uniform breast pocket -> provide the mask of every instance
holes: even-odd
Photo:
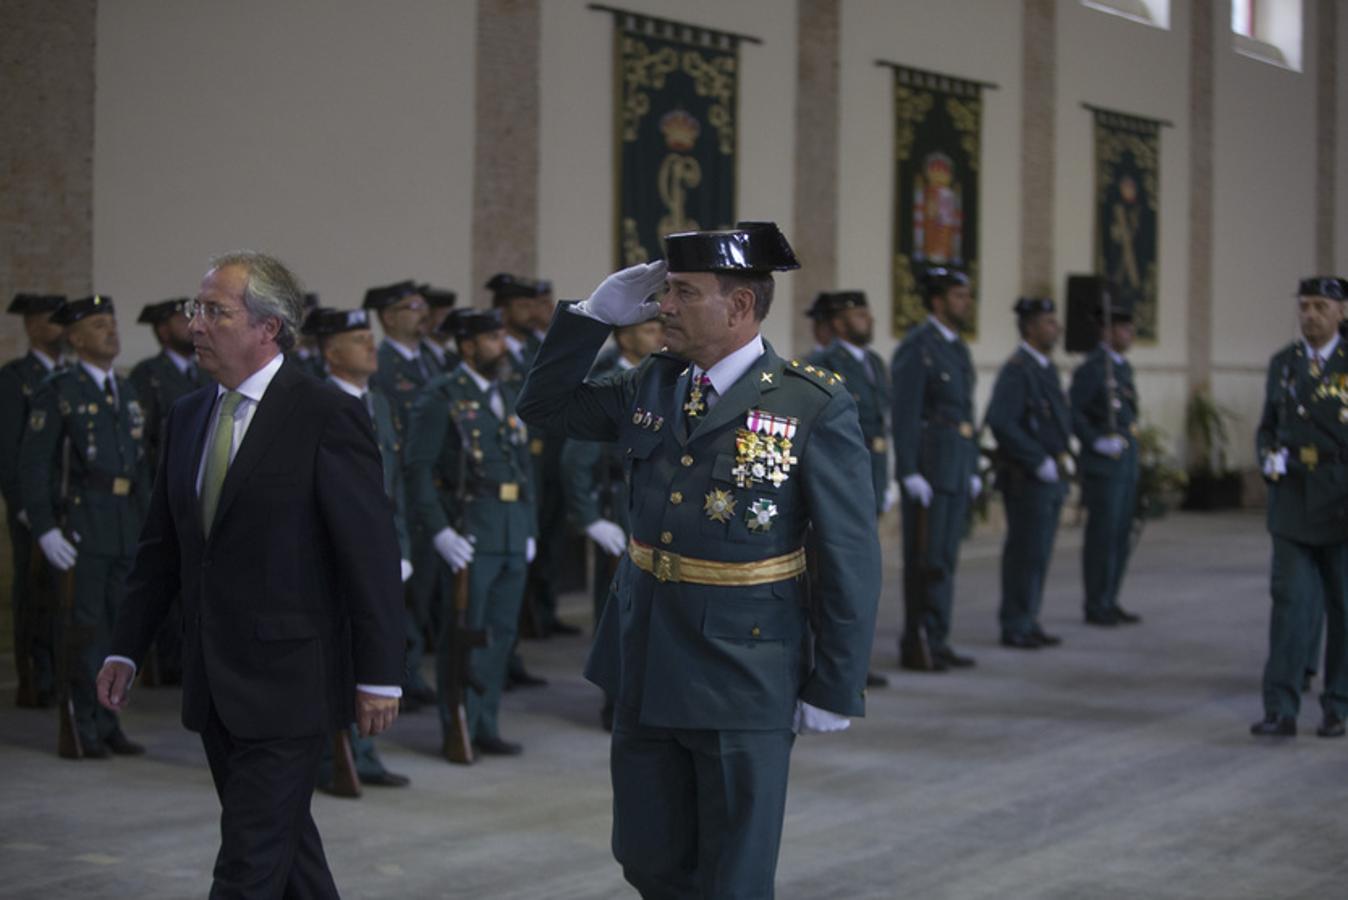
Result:
[[[646,498],[652,494],[654,474],[659,458],[657,451],[663,441],[660,435],[643,431],[639,429],[631,429],[621,436],[620,445],[622,449],[624,471],[631,486],[631,503],[634,513],[640,513],[642,505]]]

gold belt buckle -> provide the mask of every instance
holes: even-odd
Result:
[[[499,501],[509,503],[517,502],[519,498],[519,487],[518,483],[512,482],[504,482],[499,485]]]
[[[1312,471],[1317,467],[1319,461],[1318,454],[1318,448],[1314,445],[1301,446],[1299,453],[1300,462]]]
[[[872,452],[877,453],[883,453],[887,451],[887,440],[883,437],[876,437],[872,439],[871,446]]]
[[[544,441],[540,438],[534,438],[530,440],[529,447],[530,453],[535,456],[543,455],[544,449]]]
[[[128,496],[131,489],[131,479],[123,477],[117,477],[113,479],[112,490],[113,495],[118,496]]]
[[[677,582],[681,580],[680,563],[680,555],[657,549],[652,547],[652,573],[659,582]]]
[[[966,439],[971,439],[975,433],[971,422],[961,422],[959,426],[959,432],[960,436]]]

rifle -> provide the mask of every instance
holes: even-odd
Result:
[[[356,799],[362,795],[362,790],[356,769],[350,734],[351,728],[347,726],[339,729],[335,732],[333,740],[333,750],[334,762],[332,786],[328,789],[332,795]]]
[[[1108,288],[1103,292],[1102,301],[1103,320],[1106,336],[1106,351],[1104,357],[1108,437],[1118,437],[1117,414],[1116,410],[1117,396],[1117,382],[1114,370],[1112,347],[1107,342],[1112,330],[1112,301]],[[1111,454],[1112,458],[1118,459],[1120,454]]]
[[[39,701],[33,653],[33,638],[35,630],[32,621],[39,598],[44,596],[48,583],[44,570],[44,559],[35,539],[29,531],[29,564],[23,576],[27,579],[28,609],[21,612],[16,610],[15,621],[15,658],[18,680],[16,695],[16,705],[25,708],[39,707]],[[13,527],[18,528],[24,527],[16,520],[12,518]],[[19,578],[21,574],[16,571],[14,577]]]
[[[930,585],[943,577],[942,571],[927,564],[930,538],[929,531],[929,509],[916,501],[913,519],[915,551],[915,564],[911,570],[905,570],[906,589],[904,593],[904,638],[900,647],[901,667],[921,671],[931,671],[934,667],[925,631],[925,613]]]
[[[474,758],[466,711],[466,689],[470,688],[480,695],[486,689],[471,671],[471,649],[488,646],[487,632],[468,628],[469,586],[469,567],[465,566],[453,575],[453,606],[450,626],[448,682],[444,687],[445,695],[442,700],[450,709],[448,732],[444,737],[442,753],[449,762],[464,765],[473,764]],[[462,443],[456,492],[458,501],[457,532],[464,534],[466,516],[469,445],[466,437],[456,421]]]
[[[75,719],[72,686],[74,660],[78,658],[83,645],[86,629],[74,625],[75,573],[73,566],[63,572],[55,572],[55,595],[61,631],[55,647],[58,726],[58,755],[63,758],[80,759],[85,755]],[[63,534],[67,533],[71,443],[69,436],[63,438],[59,506],[61,512],[58,524]],[[90,685],[91,696],[94,688]]]

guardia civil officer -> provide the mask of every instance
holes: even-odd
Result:
[[[1084,612],[1086,624],[1106,627],[1140,622],[1140,617],[1120,606],[1118,595],[1131,548],[1139,469],[1138,447],[1138,398],[1131,366],[1126,357],[1135,336],[1131,301],[1110,295],[1105,300],[1109,305],[1107,324],[1103,308],[1095,312],[1102,333],[1100,342],[1073,374],[1070,389],[1073,429],[1081,445],[1080,467],[1082,500],[1087,516],[1083,546]]]
[[[1320,611],[1317,599],[1323,599],[1326,641],[1321,722],[1316,733],[1323,737],[1342,737],[1348,708],[1348,635],[1344,620],[1348,607],[1348,405],[1348,359],[1338,330],[1348,298],[1348,279],[1317,276],[1300,281],[1297,298],[1301,338],[1276,353],[1269,363],[1264,407],[1255,443],[1269,491],[1268,526],[1273,542],[1269,650],[1263,676],[1264,719],[1250,728],[1258,736],[1295,736],[1300,697],[1298,689]]]
[[[53,315],[57,324],[65,326],[67,340],[78,362],[47,377],[33,396],[28,423],[19,451],[20,495],[42,552],[54,569],[74,570],[73,605],[61,639],[69,658],[69,688],[78,740],[77,759],[142,753],[144,748],[125,737],[115,713],[97,704],[94,681],[111,644],[113,623],[125,595],[125,581],[135,552],[152,482],[144,442],[145,418],[134,385],[112,369],[120,347],[113,302],[108,296],[95,295],[67,302]]]
[[[11,605],[17,675],[16,704],[21,707],[47,707],[54,698],[54,678],[51,589],[50,572],[43,572],[38,583],[29,582],[34,538],[20,492],[18,461],[20,441],[29,418],[31,399],[41,382],[62,365],[63,325],[51,321],[52,314],[65,302],[65,296],[22,293],[15,295],[6,312],[21,316],[30,347],[26,354],[0,367],[0,494],[5,501],[8,532],[11,544]]]
[[[436,288],[428,284],[421,284],[417,288],[427,302],[428,316],[425,335],[422,340],[422,348],[425,353],[429,353],[434,362],[437,374],[450,371],[457,367],[460,361],[454,349],[452,335],[448,335],[439,328],[446,317],[455,306],[457,301],[457,293],[451,290]]]
[[[892,414],[896,473],[903,487],[903,531],[905,620],[900,642],[900,666],[908,670],[938,672],[975,665],[973,659],[955,652],[950,644],[955,574],[961,541],[966,531],[970,503],[981,491],[973,403],[975,372],[970,353],[959,332],[973,325],[974,300],[967,274],[952,268],[934,266],[923,273],[920,287],[929,318],[908,332],[891,361],[891,378],[895,386]]]
[[[470,668],[485,690],[466,692],[467,730],[477,752],[490,755],[517,755],[522,747],[501,737],[499,711],[509,654],[514,646],[527,569],[536,549],[534,499],[530,482],[529,433],[515,412],[516,389],[508,376],[503,326],[497,312],[460,308],[447,317],[441,327],[453,330],[462,362],[456,370],[431,379],[414,404],[405,457],[410,507],[430,536],[443,565],[453,572],[469,567],[468,627],[487,631],[488,645],[471,650]],[[443,730],[448,745],[456,700],[448,689],[454,660],[450,614],[445,614],[437,646],[437,692]]]
[[[774,224],[742,223],[733,230],[671,235],[665,262],[634,266],[608,277],[584,303],[558,311],[520,398],[525,420],[583,439],[620,442],[630,475],[631,538],[600,623],[586,676],[616,697],[611,769],[614,789],[614,852],[628,880],[646,897],[771,897],[781,833],[789,757],[796,731],[836,730],[862,712],[880,574],[871,480],[857,475],[871,470],[853,399],[837,376],[808,363],[780,359],[759,333],[773,295],[772,271],[797,268],[796,256]],[[613,327],[644,321],[660,314],[668,348],[614,379],[584,383],[593,359]],[[803,542],[810,526],[820,535],[818,591],[805,609]]]
[[[429,352],[423,349],[422,340],[428,329],[429,315],[427,302],[412,281],[406,280],[385,286],[370,288],[365,294],[362,306],[376,315],[385,335],[377,350],[378,370],[372,381],[393,403],[395,415],[400,432],[405,432],[412,403],[420,389],[436,374],[434,361]]]
[[[999,613],[1002,646],[1030,650],[1061,643],[1061,639],[1042,630],[1039,619],[1045,583],[1062,506],[1074,465],[1070,454],[1071,414],[1056,368],[1050,357],[1060,331],[1054,302],[1046,298],[1022,298],[1013,306],[1022,342],[998,374],[985,419],[996,439],[998,459],[997,482],[1003,496],[1007,525],[1001,563],[1001,601]]]
[[[315,378],[322,380],[327,374],[325,363],[315,335],[303,333],[301,328],[301,333],[297,335],[295,346],[285,354],[288,359],[293,362],[303,371]],[[320,307],[320,296],[313,292],[305,292],[303,299],[303,315],[306,319],[312,312]]]
[[[829,306],[833,295],[827,292],[821,292],[807,309],[804,315],[810,320],[813,343],[808,359],[811,364],[819,364],[822,360],[822,356],[834,339],[834,333],[830,323]]]

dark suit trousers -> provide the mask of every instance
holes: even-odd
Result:
[[[308,900],[312,898],[337,898],[338,894],[324,856],[321,839],[309,810],[322,750],[331,737],[325,734],[293,739],[246,740],[230,735],[213,707],[202,738],[221,805],[221,845],[214,869],[214,882],[209,896],[214,900]]]
[[[650,728],[622,721],[621,713],[611,740],[611,771],[614,793],[613,852],[625,876],[646,900],[694,900],[698,898],[734,898],[738,900],[770,900],[774,895],[774,881],[784,817],[790,755],[795,735],[790,731],[723,731]]]

